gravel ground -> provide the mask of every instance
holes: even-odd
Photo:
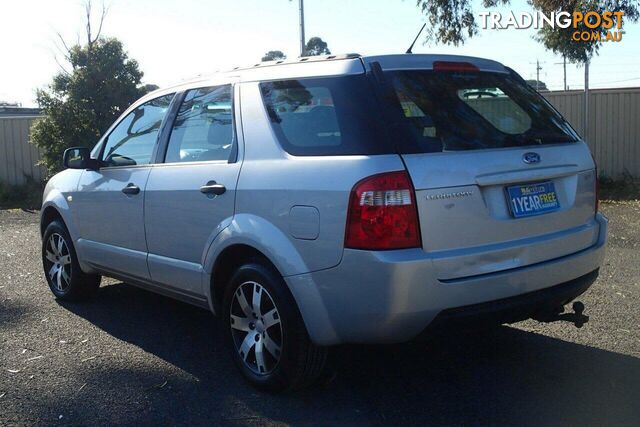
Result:
[[[539,324],[531,321],[465,337],[456,336],[425,343],[390,346],[346,346],[334,349],[330,358],[337,377],[325,386],[290,395],[263,395],[245,384],[235,370],[222,342],[217,320],[205,311],[113,281],[104,281],[96,299],[84,304],[58,303],[51,296],[41,273],[37,214],[18,211],[0,211],[0,420],[0,425],[179,424],[209,425],[320,424],[400,425],[409,424],[466,425],[640,425],[640,202],[603,203],[601,209],[611,220],[607,259],[597,283],[582,298],[592,319],[582,330],[565,323]]]

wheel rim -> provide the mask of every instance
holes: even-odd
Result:
[[[271,373],[276,367],[280,361],[283,338],[281,321],[279,313],[272,297],[264,287],[254,281],[248,281],[239,286],[234,295],[231,302],[230,319],[230,326],[235,348],[246,367],[259,375],[265,375]]]
[[[45,249],[45,271],[52,286],[60,293],[65,293],[68,289],[70,285],[71,269],[71,256],[66,242],[62,236],[58,233],[54,233],[50,236]]]

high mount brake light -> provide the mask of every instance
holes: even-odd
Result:
[[[383,250],[421,247],[421,243],[414,189],[406,171],[397,171],[370,176],[357,183],[351,191],[345,237],[345,247],[356,249]]]
[[[471,63],[465,62],[439,61],[434,61],[433,66],[433,71],[438,72],[478,72],[479,68]]]

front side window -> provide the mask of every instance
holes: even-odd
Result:
[[[400,128],[405,134],[398,139],[401,153],[421,153],[448,150],[466,150],[574,142],[579,138],[566,122],[544,99],[525,84],[509,74],[482,72],[450,72],[405,70],[385,73],[395,91],[401,110]]]
[[[170,94],[149,101],[141,105],[127,115],[113,130],[107,138],[103,153],[102,160],[106,166],[128,166],[143,165],[151,163],[151,159],[158,136],[161,124],[168,110],[174,95]]]
[[[232,151],[234,136],[233,128],[232,89],[230,85],[215,87],[201,88],[188,91],[176,117],[170,137],[166,155],[165,162],[186,162],[219,160],[229,161]]]
[[[260,83],[261,93],[274,131],[284,149],[290,154],[299,156],[332,155],[386,154],[392,152],[391,144],[384,136],[382,117],[370,83],[364,75],[278,81]]]

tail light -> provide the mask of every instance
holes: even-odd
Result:
[[[385,250],[420,247],[421,243],[415,197],[415,193],[408,174],[404,171],[397,171],[370,176],[357,183],[351,191],[347,220],[345,238],[345,247],[356,249]]]

